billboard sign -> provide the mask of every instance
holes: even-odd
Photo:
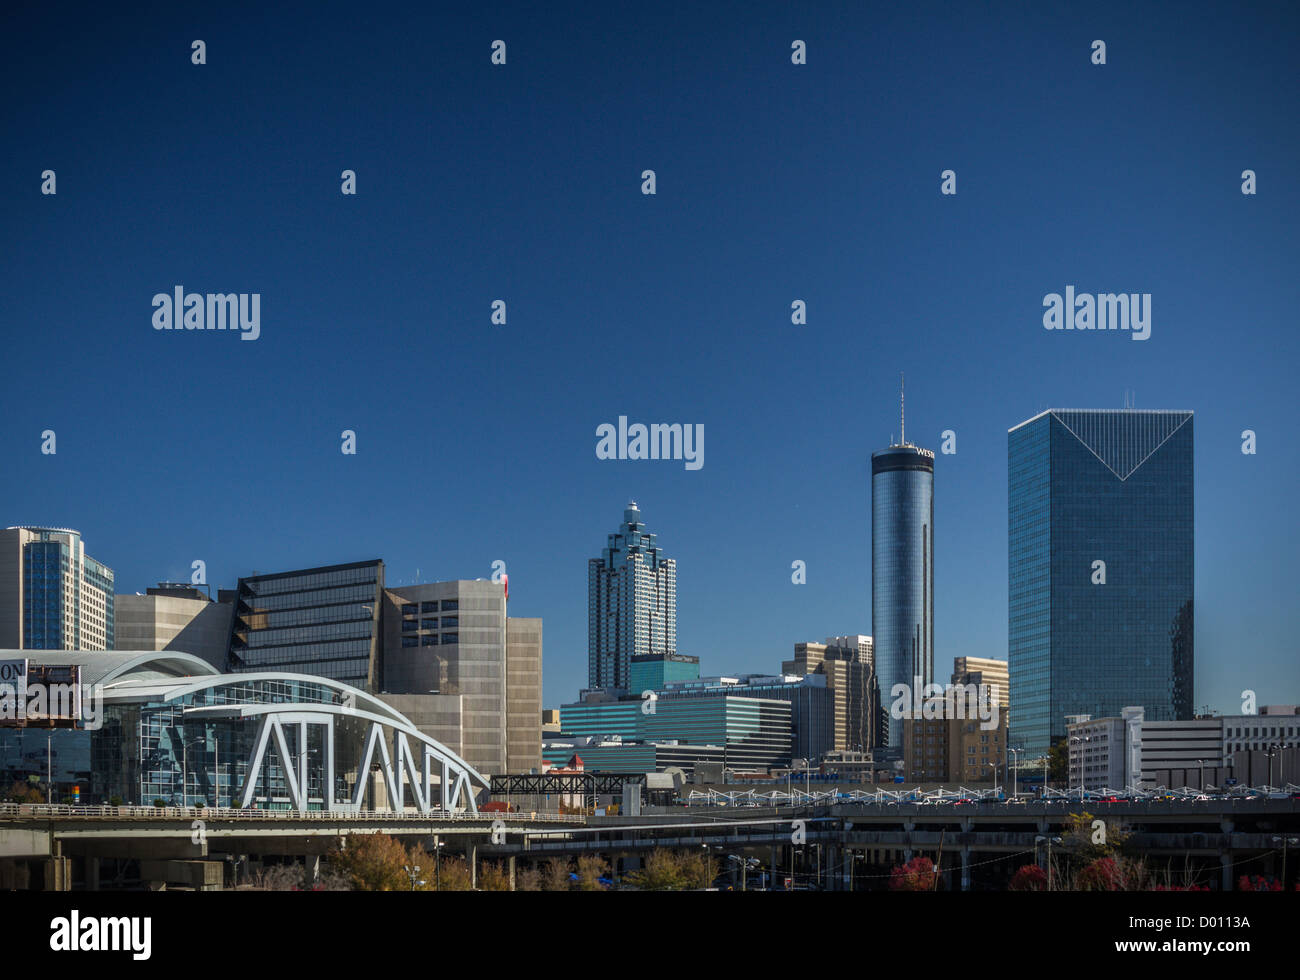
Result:
[[[75,727],[82,719],[82,694],[79,665],[55,665],[33,664],[26,659],[0,661],[0,725],[23,726],[34,724],[55,727]]]
[[[0,724],[22,724],[26,716],[28,660],[24,659],[0,660]]]

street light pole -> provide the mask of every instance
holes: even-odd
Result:
[[[1080,742],[1079,766],[1080,770],[1080,802],[1083,802],[1085,779],[1084,775],[1085,755],[1085,744],[1090,740],[1090,736],[1070,736],[1070,742]],[[1067,793],[1068,795],[1069,783],[1067,780]],[[1067,767],[1067,777],[1068,775],[1068,765]]]
[[[52,802],[52,733],[47,736],[47,804]]]
[[[1287,849],[1289,844],[1293,844],[1300,843],[1300,838],[1294,837],[1275,837],[1271,838],[1273,843],[1282,843],[1283,855],[1281,874],[1281,883],[1284,890],[1286,887],[1286,879]]]

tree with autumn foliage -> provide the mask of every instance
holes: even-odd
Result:
[[[938,875],[932,861],[927,857],[921,856],[912,859],[902,866],[895,866],[892,871],[888,886],[891,891],[935,891]]]
[[[607,887],[598,880],[608,875],[608,865],[599,855],[585,854],[578,857],[577,862],[577,872],[578,878],[577,887],[578,891],[591,891],[602,890]]]
[[[1027,864],[1018,869],[1012,878],[1008,886],[1009,891],[1045,891],[1047,887],[1047,875],[1045,870],[1037,864]]]
[[[660,891],[703,889],[710,887],[717,876],[717,863],[711,856],[701,852],[688,851],[684,852],[661,848],[651,851],[646,858],[642,868],[627,875],[624,880],[637,890]]]
[[[38,804],[46,802],[45,795],[36,787],[28,783],[15,781],[4,796],[3,801],[12,803],[25,804]]]
[[[433,856],[417,848],[406,849],[397,839],[385,834],[352,834],[344,837],[329,858],[330,868],[347,881],[353,891],[428,891],[434,889],[434,865]],[[421,868],[413,887],[410,874],[404,869],[409,866]],[[444,861],[444,875],[443,888],[447,887],[445,876],[447,862]]]
[[[1116,855],[1096,859],[1082,868],[1073,877],[1073,881],[1066,887],[1080,891],[1129,891],[1146,890],[1149,877],[1145,864],[1138,860]]]
[[[1284,890],[1282,884],[1271,876],[1247,875],[1240,875],[1237,887],[1239,891],[1279,892]]]

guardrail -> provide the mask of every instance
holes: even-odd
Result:
[[[525,820],[530,822],[585,823],[582,815],[563,815],[534,812],[502,812],[432,811],[425,813],[414,811],[382,811],[349,809],[313,810],[302,813],[293,809],[219,808],[214,807],[84,806],[60,804],[24,804],[2,803],[0,807],[0,818],[33,817],[66,817],[163,820],[172,819],[238,820],[253,821],[271,820],[374,821],[491,823],[496,820]]]
[[[812,805],[863,806],[914,805],[962,805],[977,804],[1006,805],[1022,803],[1073,804],[1178,802],[1199,803],[1217,801],[1295,799],[1300,793],[1300,786],[1288,783],[1285,787],[1235,787],[1227,793],[1206,793],[1188,788],[1171,789],[1159,787],[1134,792],[1108,789],[1075,791],[1049,789],[1044,796],[1034,797],[1021,794],[1013,799],[1006,798],[999,790],[960,788],[956,791],[944,789],[895,791],[882,788],[872,791],[857,790],[845,792],[839,790],[775,792],[762,793],[752,789],[728,791],[692,791],[680,801],[687,806],[718,808],[769,807],[796,807]]]

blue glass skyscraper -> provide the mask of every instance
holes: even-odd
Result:
[[[931,683],[934,677],[933,626],[934,568],[934,452],[909,444],[904,441],[872,454],[871,500],[872,628],[876,672],[879,682],[882,707],[888,712],[895,698],[892,692],[895,684],[906,684],[909,692],[916,686]],[[898,747],[903,742],[903,719],[890,716],[888,724],[888,745]]]
[[[1010,745],[1021,744],[1030,755],[1046,751],[1052,742],[1065,735],[1065,715],[1119,716],[1123,706],[1143,705],[1150,720],[1190,719],[1193,708],[1193,428],[1191,411],[1057,410],[1046,411],[1009,430],[1009,607]]]
[[[609,538],[600,558],[589,559],[589,689],[628,690],[631,684],[631,656],[676,653],[676,599],[675,560],[665,557],[653,534],[647,533],[635,500],[625,509],[623,525]]]

